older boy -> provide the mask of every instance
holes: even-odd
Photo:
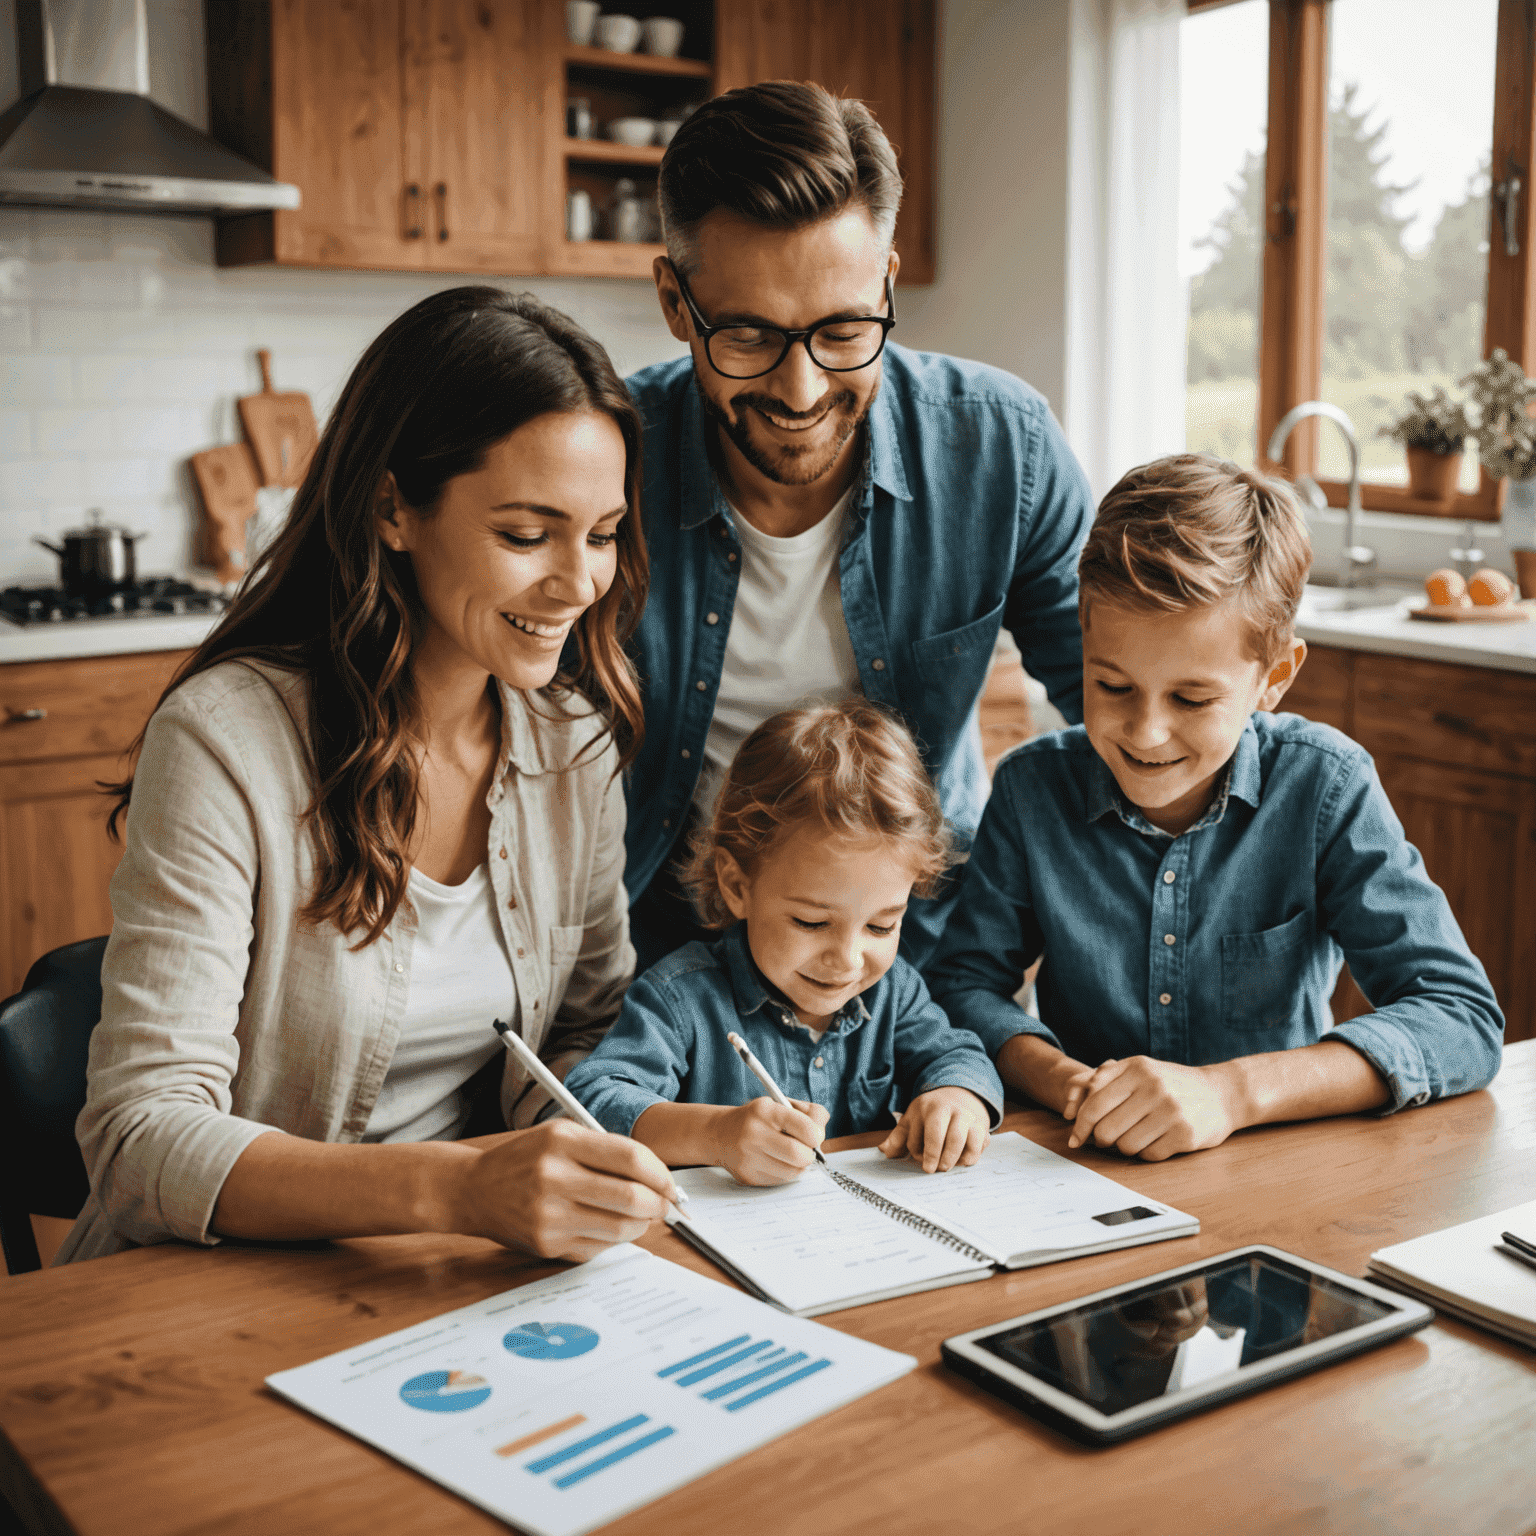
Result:
[[[956,910],[928,976],[933,996],[954,1022],[983,1038],[1005,1081],[1075,1121],[1071,1145],[1092,1141],[1152,1160],[1216,1145],[1244,1125],[1379,1109],[1383,1113],[1484,1086],[1499,1068],[1503,1020],[1486,977],[1387,801],[1367,754],[1339,732],[1274,710],[1307,654],[1292,626],[1311,561],[1305,526],[1288,487],[1204,455],[1183,455],[1133,470],[1105,498],[1079,564],[1084,649],[1084,725],[1030,742],[1000,763]],[[1376,1012],[1329,1029],[1327,1004],[1342,953]],[[1043,953],[1037,1021],[1011,1001],[1022,970]]]

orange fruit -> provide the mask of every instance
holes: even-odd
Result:
[[[1459,572],[1452,568],[1441,568],[1427,577],[1424,584],[1430,603],[1439,606],[1468,606],[1467,584]]]
[[[1467,584],[1467,590],[1473,604],[1480,606],[1497,606],[1508,602],[1514,595],[1514,583],[1503,573],[1494,569],[1484,569],[1477,572]]]

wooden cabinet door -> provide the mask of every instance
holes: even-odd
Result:
[[[1381,757],[1376,762],[1381,781],[1411,841],[1421,852],[1429,875],[1443,888],[1469,945],[1485,967],[1507,1019],[1507,1041],[1536,1037],[1536,782],[1481,771],[1399,757]]]
[[[905,186],[895,240],[902,257],[901,282],[932,283],[936,270],[935,91],[937,61],[935,0],[722,0],[716,7],[716,80],[719,91],[773,78],[816,81],[836,95],[860,98],[870,106],[897,151]]]
[[[402,0],[401,32],[406,180],[420,186],[428,202],[424,259],[429,267],[458,272],[535,273],[542,269],[544,205],[543,138],[547,68],[545,31],[562,20],[558,10],[535,0]]]

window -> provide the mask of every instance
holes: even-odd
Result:
[[[1529,370],[1536,366],[1536,295],[1531,186],[1536,0],[1203,0],[1190,0],[1184,35],[1185,141],[1181,203],[1190,286],[1188,433],[1189,445],[1258,460],[1276,422],[1296,402],[1322,397],[1345,408],[1355,423],[1362,450],[1365,507],[1385,511],[1431,511],[1407,494],[1401,447],[1375,434],[1411,390],[1453,383],[1481,357],[1500,345]],[[1333,505],[1345,504],[1347,458],[1341,438],[1305,422],[1286,443],[1286,468],[1317,475]],[[1435,515],[1497,519],[1499,482],[1481,476],[1469,454],[1457,498]]]

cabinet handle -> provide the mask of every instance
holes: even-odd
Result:
[[[445,182],[438,182],[433,189],[438,202],[438,226],[437,237],[440,242],[446,242],[450,237],[447,214],[447,194],[448,190]]]
[[[404,187],[404,197],[406,209],[405,219],[404,238],[410,240],[422,238],[424,233],[422,225],[422,198],[420,186],[414,182]]]
[[[42,707],[29,707],[21,709],[17,709],[7,706],[6,712],[8,721],[15,723],[43,721],[47,718],[47,710]]]

